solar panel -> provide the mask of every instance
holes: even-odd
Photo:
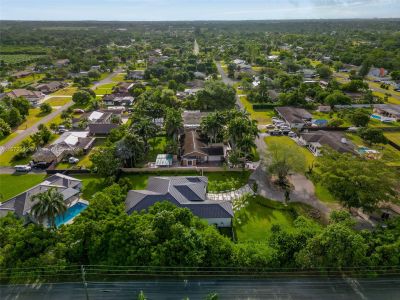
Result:
[[[175,185],[177,186],[174,186],[187,200],[192,201],[201,201],[204,199],[202,199],[187,186],[185,185]]]

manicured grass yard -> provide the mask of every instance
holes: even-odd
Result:
[[[311,208],[304,205],[294,204],[289,204],[286,206],[282,203],[267,199],[257,195],[255,198],[250,198],[248,205],[235,214],[234,221],[234,229],[236,237],[239,242],[250,241],[265,241],[271,234],[271,229],[273,225],[279,225],[284,228],[290,230],[294,220],[299,215],[305,214],[305,212]]]
[[[273,122],[272,121],[271,119],[274,115],[275,117],[275,112],[273,109],[259,110],[255,111],[252,106],[252,103],[248,101],[246,96],[241,96],[240,99],[246,110],[249,112],[252,119],[257,121],[259,125],[265,125]]]
[[[17,130],[24,130],[30,127],[46,115],[41,114],[40,109],[41,108],[32,108],[30,109],[29,110],[29,114],[30,115],[26,116],[26,120],[20,125],[18,126]]]
[[[125,78],[126,74],[118,74],[114,76],[114,78],[113,76],[111,80],[115,82],[120,82],[125,80]]]
[[[68,87],[61,89],[57,91],[50,95],[71,96],[77,91],[77,87],[69,86]]]
[[[29,162],[30,161],[30,157],[29,156],[20,160],[17,161],[13,160],[14,156],[20,152],[20,148],[19,148],[22,142],[21,140],[21,142],[15,145],[0,155],[0,166],[12,166],[20,164],[25,164]]]
[[[115,83],[110,83],[98,86],[94,91],[96,94],[97,95],[101,95],[108,94],[112,93],[112,88],[117,84],[114,82]]]
[[[307,148],[297,145],[295,141],[290,138],[286,136],[269,136],[265,138],[265,141],[267,145],[271,143],[284,144],[288,145],[292,147],[297,147],[300,153],[302,153],[307,163],[307,165],[310,165],[317,159]]]
[[[52,106],[62,106],[66,104],[71,101],[72,101],[72,98],[68,97],[54,97],[52,98],[48,98],[50,99],[46,100],[46,103],[50,104]]]
[[[7,136],[2,138],[0,141],[0,145],[2,145],[6,143],[12,139],[19,134],[15,132],[11,133],[11,134]]]
[[[398,145],[400,145],[400,132],[385,132],[384,134],[386,137],[387,138]]]
[[[43,181],[46,175],[31,174],[11,174],[13,175],[5,174],[0,174],[0,193],[2,197],[0,198],[0,202],[3,202],[8,199],[26,190]]]

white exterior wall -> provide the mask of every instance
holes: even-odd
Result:
[[[208,161],[212,162],[215,161],[221,161],[222,159],[223,158],[219,155],[211,155],[209,156],[208,157]]]
[[[217,227],[231,227],[232,225],[232,219],[230,218],[209,218],[207,219],[206,219],[210,225],[217,225]]]

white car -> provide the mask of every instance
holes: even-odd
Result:
[[[27,165],[17,165],[14,167],[17,172],[27,172],[31,171],[31,166]]]
[[[293,138],[298,136],[296,134],[296,133],[292,131],[291,130],[288,134],[288,136]]]
[[[70,157],[68,160],[68,161],[70,164],[74,164],[80,161],[79,160],[79,159],[74,157]]]

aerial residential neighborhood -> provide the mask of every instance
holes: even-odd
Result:
[[[272,278],[284,274],[296,279],[313,274],[323,281],[330,276],[346,282],[347,278],[394,275],[400,265],[400,25],[399,19],[376,19],[265,21],[130,22],[126,21],[11,21],[3,18],[0,22],[0,278],[1,284],[63,283],[81,280],[88,300],[91,282],[151,280],[168,276],[186,280],[191,276],[235,276]],[[234,299],[214,285],[216,292],[207,286],[207,299]],[[144,285],[130,294],[139,299],[152,299],[151,289]],[[241,296],[237,299],[271,299],[248,291],[248,297]],[[321,299],[311,292],[305,299]],[[341,299],[332,287],[333,299]],[[280,296],[275,299],[298,299]],[[153,299],[176,299],[158,296]],[[374,299],[396,299],[389,296]]]

